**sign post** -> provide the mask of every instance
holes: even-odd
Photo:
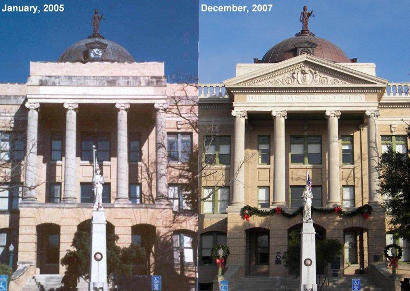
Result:
[[[221,280],[219,283],[219,290],[222,291],[229,291],[229,282],[226,280]]]
[[[153,275],[151,278],[151,290],[154,291],[161,291],[162,289],[161,275]]]
[[[8,275],[0,275],[0,291],[7,291],[8,289]]]
[[[360,279],[352,279],[352,291],[360,291],[361,288]]]

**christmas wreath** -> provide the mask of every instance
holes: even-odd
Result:
[[[215,259],[216,264],[219,266],[219,265],[224,266],[229,255],[230,255],[230,251],[227,245],[223,244],[215,244],[211,251],[211,256],[214,260]]]
[[[268,210],[264,210],[247,205],[241,209],[240,214],[243,219],[248,221],[253,216],[265,217],[279,214],[285,217],[290,218],[295,217],[303,213],[303,207],[299,208],[293,212],[286,212],[280,207],[273,208]],[[334,213],[342,217],[350,217],[358,215],[362,215],[363,219],[368,219],[372,212],[372,207],[368,203],[353,210],[347,211],[343,210],[340,206],[330,207],[331,208],[317,207],[312,207],[312,212],[323,213]]]
[[[402,249],[399,245],[395,244],[388,244],[384,249],[384,254],[386,258],[390,261],[390,265],[389,266],[397,268],[398,264],[398,260],[402,257]],[[397,250],[397,254],[395,255],[393,251],[393,250]],[[393,255],[389,255],[389,253],[390,249]]]

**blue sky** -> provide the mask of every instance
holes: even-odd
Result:
[[[106,38],[118,43],[127,49],[137,61],[164,61],[166,74],[171,81],[191,81],[197,79],[197,69],[198,17],[197,0],[180,0],[176,1],[152,0],[63,0],[54,1],[34,0],[9,0],[0,2],[1,10],[6,2],[11,5],[40,5],[44,3],[64,3],[66,10],[62,13],[41,13],[37,15],[27,14],[0,13],[0,82],[26,82],[29,71],[29,61],[56,61],[66,48],[75,42],[88,36],[92,33],[91,18],[95,8],[98,8],[105,18],[100,25],[100,32]]]
[[[377,75],[390,81],[410,81],[410,0],[310,0],[203,0],[199,3],[216,4],[221,5],[234,3],[244,5],[273,3],[273,7],[270,13],[241,14],[237,13],[208,13],[200,12],[199,17],[200,36],[199,55],[199,82],[220,82],[234,76],[236,63],[252,62],[254,57],[262,58],[266,51],[276,44],[300,31],[301,27],[299,16],[304,4],[314,11],[315,17],[310,20],[310,30],[319,37],[327,39],[341,48],[349,58],[357,57],[359,62],[375,62]]]

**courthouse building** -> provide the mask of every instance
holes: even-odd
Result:
[[[201,181],[202,199],[199,226],[200,237],[199,250],[199,277],[201,290],[210,290],[216,273],[216,266],[209,256],[214,243],[226,243],[230,250],[227,266],[226,278],[236,287],[244,281],[244,276],[257,276],[284,277],[287,272],[283,260],[288,247],[288,236],[293,231],[301,231],[301,215],[286,217],[278,212],[293,214],[302,204],[301,196],[306,184],[306,172],[311,176],[314,206],[328,208],[328,213],[313,211],[313,218],[318,238],[338,239],[344,246],[343,255],[331,267],[340,273],[351,274],[383,259],[383,250],[386,244],[386,228],[384,211],[380,208],[381,199],[377,193],[378,181],[377,163],[379,156],[390,144],[396,152],[408,153],[408,126],[410,119],[410,100],[408,83],[391,83],[376,75],[376,65],[372,63],[361,63],[347,57],[341,49],[329,41],[316,36],[306,28],[299,33],[275,45],[260,59],[256,58],[253,63],[236,64],[236,75],[220,84],[201,84],[199,89],[200,143],[205,164]],[[264,217],[253,215],[248,221],[240,216],[240,210],[245,204],[264,210],[277,209],[277,214]],[[373,213],[342,218],[331,210],[338,206],[344,211],[352,211],[366,204],[371,206]]]
[[[186,116],[195,113],[190,102],[179,102],[175,109],[175,101],[196,100],[198,94],[194,86],[167,83],[164,73],[164,63],[154,62],[137,63],[126,48],[95,34],[66,48],[57,61],[47,62],[31,62],[26,84],[0,84],[2,181],[0,223],[0,247],[2,263],[9,264],[11,244],[14,248],[14,267],[18,268],[13,282],[15,290],[38,283],[44,284],[60,281],[65,269],[59,262],[70,248],[74,235],[78,228],[87,224],[92,216],[93,197],[92,193],[93,159],[92,146],[96,146],[98,160],[103,170],[104,180],[103,203],[108,227],[112,227],[119,238],[117,245],[121,247],[137,244],[145,249],[146,259],[141,268],[141,275],[162,274],[164,290],[192,290],[196,283],[197,214],[191,209],[185,185],[190,176],[185,173],[198,137],[194,130],[186,121]]]

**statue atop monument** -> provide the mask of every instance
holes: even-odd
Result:
[[[96,150],[94,145],[93,147],[93,160],[94,166],[93,164],[94,171],[93,176],[93,180],[94,202],[94,210],[98,210],[102,208],[102,197],[104,180],[103,176],[101,173],[96,155]]]
[[[303,212],[303,222],[310,222],[312,221],[312,217],[311,212],[312,202],[313,196],[311,188],[311,182],[309,174],[307,174],[307,182],[305,190],[302,195],[303,201],[304,201]]]
[[[310,34],[308,25],[309,23],[309,18],[314,16],[313,11],[312,9],[309,13],[307,6],[304,6],[300,16],[300,21],[302,24],[302,29],[300,33],[301,34]]]
[[[100,23],[103,18],[103,14],[101,15],[98,14],[98,9],[95,9],[94,16],[93,14],[92,19],[93,33],[91,37],[96,38],[103,38],[101,34],[99,33],[99,29]]]

